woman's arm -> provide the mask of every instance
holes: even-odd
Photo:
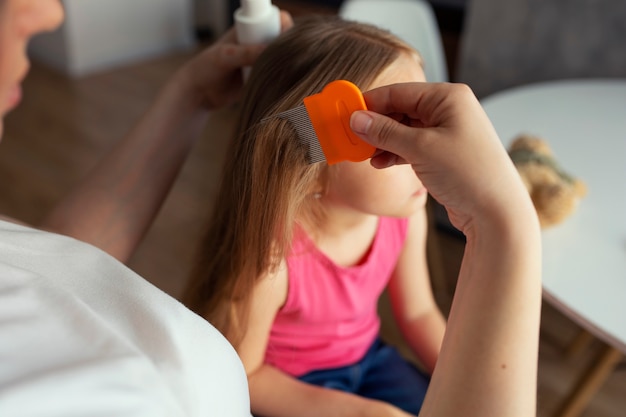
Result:
[[[70,194],[60,201],[39,226],[46,229],[71,236],[99,247],[122,261],[128,260],[156,216],[193,145],[204,127],[209,111],[234,102],[240,93],[242,81],[241,67],[252,65],[262,50],[262,46],[244,46],[236,44],[233,29],[211,46],[200,53],[177,71],[161,91],[154,102],[128,135],[116,144],[111,150],[77,186]],[[281,13],[283,29],[290,27],[292,23],[289,14]]]
[[[467,233],[466,253],[462,265],[441,353],[423,409],[423,416],[471,415],[492,416],[530,416],[536,414],[536,389],[541,292],[540,275],[540,241],[536,221],[529,212],[502,222],[485,221]],[[445,397],[456,401],[441,401]],[[477,410],[474,415],[467,410]]]
[[[537,365],[541,295],[541,237],[537,216],[527,191],[490,122],[471,90],[466,85],[414,83],[382,87],[364,94],[369,111],[353,113],[351,120],[352,129],[365,140],[384,151],[372,159],[373,165],[381,168],[398,163],[409,163],[434,198],[446,207],[452,223],[467,236],[467,244],[442,347],[420,416],[507,417],[528,417],[536,414]],[[404,123],[397,122],[387,114]]]
[[[443,316],[435,301],[431,286],[426,253],[426,240],[428,227],[426,209],[424,208],[412,215],[409,221],[409,227],[404,248],[388,287],[388,291],[395,319],[406,341],[413,352],[429,373],[433,372],[440,350],[446,324]]]
[[[205,122],[208,112],[203,108],[188,84],[190,79],[180,70],[163,89],[156,100],[131,132],[114,146],[98,163],[92,171],[63,199],[57,204],[39,226],[45,229],[68,235],[96,246],[123,261],[127,261],[156,216],[167,194]]]

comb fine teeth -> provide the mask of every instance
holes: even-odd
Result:
[[[307,158],[307,162],[310,164],[326,161],[325,155],[321,147],[310,118],[304,105],[299,106],[275,115],[275,117],[288,120],[292,125],[296,131],[299,142],[308,147]]]

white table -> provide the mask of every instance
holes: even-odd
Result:
[[[587,184],[588,192],[573,214],[562,223],[543,231],[543,277],[544,299],[608,346],[594,365],[581,379],[559,411],[559,416],[575,416],[580,414],[592,396],[626,352],[626,79],[616,80],[572,80],[542,83],[520,87],[497,93],[484,99],[482,104],[506,147],[519,133],[530,133],[541,137],[547,141],[564,170],[581,179]]]

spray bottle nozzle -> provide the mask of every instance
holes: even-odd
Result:
[[[271,3],[271,0],[241,0],[241,6],[235,12],[234,16],[237,39],[240,44],[260,44],[270,42],[280,34],[281,26],[279,9]],[[244,70],[244,80],[247,78],[251,68],[247,67]]]

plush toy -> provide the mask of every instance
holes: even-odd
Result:
[[[563,171],[555,159],[547,142],[540,138],[528,135],[519,135],[512,143],[509,148],[509,154],[529,192],[534,205],[537,211],[540,223],[542,228],[550,227],[561,222],[573,212],[578,202],[586,193],[586,187],[584,183]]]

